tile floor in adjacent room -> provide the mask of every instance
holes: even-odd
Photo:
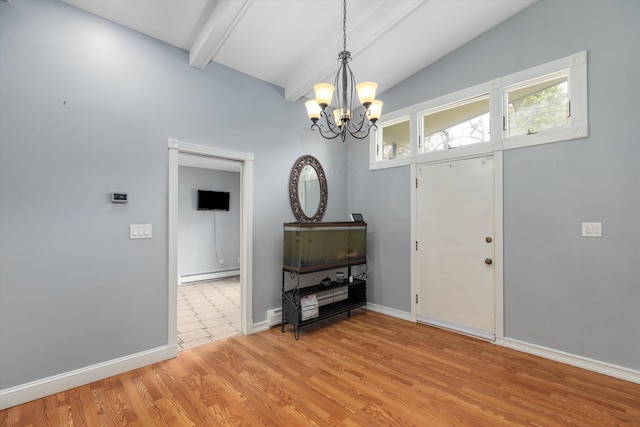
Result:
[[[239,276],[219,279],[178,286],[178,304],[177,317],[178,329],[177,334],[179,350],[187,349],[232,336],[240,333],[240,283]]]

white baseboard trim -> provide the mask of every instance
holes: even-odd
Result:
[[[502,346],[566,364],[631,382],[640,384],[640,371],[635,370],[572,354],[508,338],[496,338],[495,344]]]
[[[86,367],[6,389],[0,391],[0,410],[14,406],[93,382],[112,376],[165,360],[177,357],[177,342],[172,342],[164,346],[159,347]]]
[[[228,270],[206,273],[197,274],[185,275],[179,277],[179,285],[189,284],[191,283],[228,277],[239,276],[241,271],[238,269],[234,269],[232,270]]]
[[[495,339],[495,335],[487,331],[479,329],[467,327],[463,325],[422,316],[417,316],[417,321],[425,324],[457,333],[484,340],[493,342]]]
[[[495,337],[494,344],[562,363],[616,378],[635,383],[640,384],[640,371],[572,354],[508,338],[500,337]],[[402,311],[371,303],[367,303],[367,308],[372,311],[409,321],[414,323],[418,322],[417,316]]]
[[[410,313],[382,306],[368,302],[367,305],[367,309],[376,312],[400,319],[409,321],[415,323],[418,319]]]
[[[269,321],[265,321],[254,324],[253,323],[252,332],[253,333],[257,333],[265,331],[270,329],[271,327],[268,322]]]

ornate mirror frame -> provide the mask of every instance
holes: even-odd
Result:
[[[304,155],[297,159],[291,171],[289,183],[289,194],[291,207],[297,222],[320,222],[325,214],[328,198],[328,187],[325,173],[319,161],[314,157],[310,155]],[[303,169],[307,166],[311,166],[316,172],[320,186],[319,203],[315,212],[312,216],[308,216],[302,208],[299,195],[299,182]]]

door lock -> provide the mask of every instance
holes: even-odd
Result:
[[[490,237],[486,237],[485,240],[487,243],[491,243],[492,242],[492,238]]]
[[[493,262],[494,261],[490,258],[486,258],[484,262],[486,263],[484,264],[491,265]]]

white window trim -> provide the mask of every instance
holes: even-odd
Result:
[[[386,114],[384,122],[377,123],[379,128],[410,118],[411,154],[400,158],[383,160],[377,158],[377,147],[382,145],[382,132],[374,132],[370,137],[370,170],[390,168],[420,163],[470,157],[530,146],[588,137],[587,70],[587,51],[582,51],[567,57],[452,93]],[[507,137],[502,125],[508,107],[507,98],[507,90],[521,84],[567,70],[569,80],[568,97],[571,102],[571,114],[569,127],[542,132],[538,134]],[[489,92],[490,103],[491,137],[490,141],[456,148],[455,150],[445,150],[418,154],[418,144],[422,131],[421,119],[424,115],[447,108]]]
[[[507,138],[503,136],[504,143],[503,148],[505,150],[555,142],[557,142],[588,137],[587,100],[587,50],[567,57],[503,77],[501,85],[503,89],[504,96],[502,100],[503,105],[502,114],[506,116],[507,103],[506,98],[507,90],[522,83],[567,70],[569,75],[568,97],[571,102],[571,108],[570,127],[548,131],[532,135],[524,135]]]
[[[388,167],[393,167],[407,165],[413,163],[414,154],[393,159],[378,160],[378,152],[382,152],[383,148],[382,125],[378,124],[379,131],[372,132],[370,136],[370,170]],[[415,134],[415,122],[416,112],[415,107],[411,106],[406,108],[395,111],[385,115],[385,120],[384,125],[389,126],[409,120],[410,124],[411,153],[415,153],[417,149],[417,138]],[[380,163],[384,164],[381,167]]]
[[[492,89],[492,82],[488,82],[458,91],[418,104],[417,107],[418,114],[422,116],[454,107],[457,105],[463,104],[472,99],[477,98],[490,93]]]
[[[445,95],[418,105],[418,110],[417,119],[419,127],[419,134],[416,138],[416,141],[422,138],[423,130],[423,117],[427,115],[463,104],[469,101],[489,94],[490,102],[490,114],[491,112],[491,83],[485,83]],[[416,159],[421,163],[433,161],[440,161],[452,158],[469,157],[494,151],[488,149],[490,144],[493,148],[493,138],[490,141],[466,146],[458,147],[454,150],[443,150],[421,153],[416,154]]]

